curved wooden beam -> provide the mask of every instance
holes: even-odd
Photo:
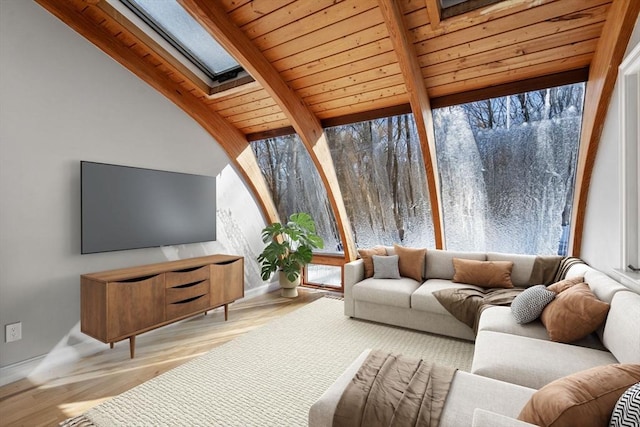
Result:
[[[69,0],[35,0],[42,6],[118,62],[173,102],[201,125],[223,148],[249,187],[261,209],[267,224],[280,220],[266,183],[251,149],[244,135],[215,112],[207,108],[193,95],[173,80],[164,72],[143,59],[113,36],[106,29],[89,18],[84,9],[80,10]],[[82,7],[95,7],[98,14],[102,11],[94,5],[82,2]]]
[[[410,98],[411,107],[415,120],[421,147],[427,178],[427,183],[433,220],[436,248],[442,249],[444,245],[441,198],[437,169],[435,145],[435,138],[431,106],[415,49],[411,42],[403,20],[403,14],[398,3],[393,0],[379,0],[378,2],[387,27],[392,44],[397,55],[398,60]]]
[[[618,68],[621,63],[640,10],[640,0],[613,0],[596,49],[590,67],[584,102],[582,126],[572,213],[571,247],[571,256],[580,256],[589,188],[599,143],[618,72]]]
[[[204,0],[177,0],[210,34],[257,80],[276,102],[289,119],[308,151],[318,171],[327,191],[327,195],[334,212],[343,244],[346,259],[353,260],[357,255],[349,221],[325,133],[318,119],[299,96],[289,86],[262,53],[240,29],[228,17],[226,11],[215,2]]]

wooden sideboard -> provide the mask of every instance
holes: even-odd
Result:
[[[81,275],[81,331],[113,347],[114,343],[129,338],[131,359],[135,354],[135,337],[142,333],[221,306],[225,308],[225,320],[228,320],[228,304],[244,296],[244,258],[240,256],[226,255],[213,255]]]

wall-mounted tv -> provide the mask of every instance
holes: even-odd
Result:
[[[81,161],[81,254],[191,243],[216,240],[216,178],[214,177],[91,162]]]

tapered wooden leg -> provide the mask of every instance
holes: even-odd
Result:
[[[130,347],[130,358],[133,359],[135,355],[135,336],[131,336],[129,339]]]
[[[113,349],[114,347],[114,343],[112,342],[108,343],[110,344],[110,348]]]
[[[225,321],[229,320],[228,319],[228,304],[225,304],[224,307],[225,317]]]

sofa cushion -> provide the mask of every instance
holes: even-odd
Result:
[[[442,412],[440,427],[450,427],[471,426],[476,407],[513,418],[517,417],[521,409],[535,392],[533,389],[524,387],[470,374],[459,369],[455,375]]]
[[[513,262],[509,261],[479,261],[454,258],[453,262],[455,273],[454,272],[453,282],[471,284],[485,288],[512,288],[511,273]]]
[[[394,252],[399,258],[399,271],[401,276],[411,278],[417,281],[422,281],[424,273],[424,266],[426,253],[426,249],[422,248],[409,248],[398,245],[394,245]]]
[[[487,261],[509,261],[513,263],[513,266],[511,276],[512,283],[516,286],[528,286],[531,275],[536,258],[536,255],[509,254],[490,252],[487,255]]]
[[[539,321],[522,324],[518,324],[513,316],[509,307],[503,306],[488,307],[483,311],[478,324],[478,331],[489,331],[498,332],[545,340],[549,340],[547,330]]]
[[[640,295],[630,291],[617,292],[613,298],[602,336],[603,343],[621,363],[631,363],[640,364]]]
[[[605,321],[610,305],[597,299],[586,284],[582,283],[571,287],[561,293],[549,304],[544,309],[541,316],[541,321],[546,328],[551,340],[568,343],[578,340],[595,331]]]
[[[515,297],[511,304],[511,311],[517,323],[523,324],[531,322],[539,318],[544,308],[556,297],[556,293],[548,290],[544,285],[537,285],[526,289],[521,293]]]
[[[522,421],[516,419],[478,408],[477,407],[474,411],[472,427],[538,427],[532,424]]]
[[[372,258],[373,259],[374,271],[373,278],[378,279],[400,279],[399,266],[399,258],[397,255],[389,256],[383,256],[373,255]]]
[[[375,246],[377,247],[370,248],[358,249],[358,253],[364,264],[364,278],[368,278],[373,277],[374,271],[373,261],[372,256],[375,255],[383,256],[387,254],[385,248],[381,246]]]
[[[601,272],[592,268],[589,268],[584,275],[585,282],[588,284],[591,290],[599,300],[609,303],[611,303],[614,295],[619,291],[628,290],[628,288]]]
[[[554,381],[537,391],[526,404],[517,419],[545,427],[570,427],[574,426],[589,427],[600,427],[608,424],[615,405],[622,394],[631,386],[640,380],[640,365],[625,365],[616,364],[591,368]]]
[[[420,286],[421,283],[409,278],[391,279],[380,279],[368,278],[354,285],[352,289],[352,296],[354,300],[387,305],[405,308],[410,308],[411,300],[411,296]]]
[[[442,250],[428,249],[426,256],[426,265],[425,278],[430,279],[446,279],[451,280],[454,275],[453,258],[468,259],[482,261],[486,260],[486,253],[470,252],[463,252]]]
[[[509,307],[495,306],[483,310],[478,326],[478,331],[488,331],[499,332],[550,341],[545,327],[539,320],[525,324],[518,324],[512,315]],[[573,345],[607,351],[597,335],[595,334],[590,334],[585,337],[577,341],[570,343]]]
[[[490,331],[482,331],[477,334],[471,373],[477,374],[516,384],[538,389],[554,380],[576,372],[596,366],[618,363],[614,356],[609,352],[567,344]]]
[[[411,309],[440,314],[450,317],[452,316],[440,302],[436,298],[432,293],[439,290],[457,288],[457,289],[466,288],[472,288],[478,290],[482,290],[482,288],[466,284],[462,284],[454,283],[449,280],[439,279],[429,279],[413,293],[411,297]]]

